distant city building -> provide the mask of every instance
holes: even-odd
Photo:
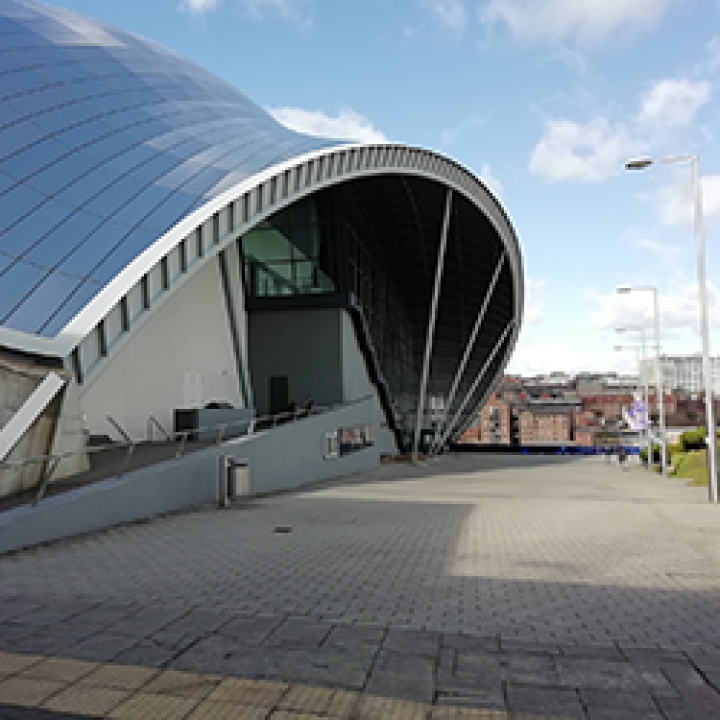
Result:
[[[526,378],[506,375],[479,412],[477,422],[471,425],[463,436],[463,441],[490,445],[503,444],[554,444],[563,443],[590,446],[606,443],[608,432],[616,432],[625,426],[624,412],[628,410],[642,392],[641,377],[614,373],[581,373],[575,376],[560,372]],[[704,422],[704,406],[698,394],[673,391],[666,386],[663,398],[666,425],[690,426]],[[650,418],[654,423],[658,420],[657,394],[653,383],[649,383],[648,397]]]
[[[573,408],[567,405],[549,406],[535,406],[529,405],[519,409],[519,439],[521,445],[540,444],[569,443],[573,441]]]
[[[702,356],[699,352],[689,355],[661,355],[660,362],[663,387],[670,389],[678,389],[693,392],[704,392]],[[647,358],[641,362],[641,380],[651,385],[656,383],[656,358]],[[720,357],[716,356],[710,358],[711,373],[713,394],[720,394]]]

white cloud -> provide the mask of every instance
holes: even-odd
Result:
[[[501,182],[491,171],[489,164],[484,163],[480,171],[480,177],[495,195],[499,198],[502,196],[503,186]]]
[[[617,358],[613,357],[611,348],[604,352],[598,352],[597,348],[580,346],[576,343],[568,343],[544,341],[534,341],[522,335],[508,366],[508,373],[529,376],[545,374],[557,371],[572,373],[584,371],[593,371],[606,372],[617,364]]]
[[[543,136],[534,149],[529,164],[529,171],[550,181],[598,182],[620,173],[626,159],[644,149],[644,143],[633,137],[623,124],[611,124],[606,118],[598,118],[584,124],[577,123],[567,120],[546,120]]]
[[[454,145],[461,138],[470,134],[477,134],[486,123],[486,118],[479,116],[473,116],[465,118],[454,125],[443,130],[441,136],[441,143],[446,146]]]
[[[662,133],[691,125],[700,109],[710,100],[711,86],[709,82],[695,82],[685,79],[665,79],[658,82],[642,96],[639,110],[635,117],[622,122],[612,122],[601,116],[583,124],[566,119],[545,119],[543,135],[533,150],[529,163],[529,170],[549,181],[598,182],[620,174],[625,162],[646,152],[651,140],[654,146],[664,139]],[[670,224],[677,222],[678,208],[685,200],[677,197],[674,190],[665,197],[662,212]],[[720,186],[716,189],[713,181],[709,180],[706,195],[709,215],[720,212]]]
[[[694,197],[688,171],[684,178],[679,178],[675,184],[662,188],[658,195],[658,206],[661,220],[666,224],[671,226],[692,225],[694,221]],[[701,178],[703,206],[703,220],[714,220],[720,218],[720,175],[708,175]]]
[[[247,6],[251,14],[259,18],[263,17],[266,10],[274,11],[284,17],[290,17],[294,12],[294,0],[245,0]]]
[[[652,292],[635,292],[620,294],[613,291],[608,294],[603,294],[589,289],[584,296],[592,309],[591,318],[594,325],[598,330],[612,331],[616,328],[644,328],[648,348],[654,341],[654,309]],[[697,334],[699,325],[698,292],[697,282],[685,276],[678,275],[674,279],[672,292],[659,294],[658,301],[660,319],[661,347],[665,338],[679,331],[689,331]],[[718,293],[712,283],[708,283],[708,300],[710,308],[718,307]],[[618,342],[639,342],[639,334],[622,337],[618,333]],[[718,325],[720,318],[716,318],[713,324]],[[711,317],[718,314],[711,311]]]
[[[465,30],[468,20],[465,4],[465,0],[423,0],[423,5],[429,8],[435,16],[444,27],[454,32],[461,33]]]
[[[523,316],[523,324],[528,325],[539,324],[543,322],[545,315],[543,305],[543,297],[547,282],[545,278],[536,280],[527,278],[525,284],[525,304]]]
[[[197,14],[212,11],[216,9],[218,4],[218,0],[181,0],[179,7],[181,11],[193,14]]]
[[[341,109],[337,116],[332,117],[322,112],[289,107],[268,108],[271,114],[281,123],[298,132],[320,137],[333,139],[383,143],[388,141],[385,135],[379,130],[375,128],[371,121],[353,110],[348,108]]]
[[[564,46],[560,46],[555,53],[556,56],[561,62],[575,71],[581,76],[585,75],[587,68],[587,62],[582,53]]]
[[[684,254],[684,250],[676,245],[661,242],[646,238],[637,238],[631,241],[633,245],[649,254],[654,256],[662,263],[669,266],[675,266]]]
[[[488,0],[481,12],[481,19],[487,26],[504,25],[517,37],[524,40],[547,40],[554,41],[566,39],[595,43],[614,36],[617,32],[640,30],[650,27],[660,20],[674,0]]]
[[[685,79],[666,79],[658,82],[643,96],[639,116],[640,123],[651,128],[675,128],[688,125],[692,122],[698,111],[710,99],[711,85],[707,82],[695,82]]]
[[[720,36],[715,36],[707,43],[708,59],[708,69],[712,72],[716,71],[720,69]]]

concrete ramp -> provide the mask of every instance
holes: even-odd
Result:
[[[376,441],[381,437],[379,404],[374,396],[329,411],[201,450],[185,456],[165,461],[47,498],[34,505],[17,507],[0,514],[0,554],[20,548],[100,530],[113,526],[212,503],[218,505],[221,497],[219,470],[222,458],[247,460],[249,465],[249,495],[261,495],[297,488],[308,483],[369,470],[379,465],[382,444]],[[368,435],[372,442],[342,451],[327,440],[331,436],[342,438],[338,431],[351,431],[357,428],[371,428]]]

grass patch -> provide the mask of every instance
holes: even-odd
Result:
[[[684,453],[676,453],[672,455],[672,460],[674,471],[671,476],[688,480],[690,485],[708,487],[707,466],[707,450],[695,450]]]

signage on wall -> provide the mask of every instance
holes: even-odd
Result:
[[[372,424],[365,424],[342,428],[326,433],[323,438],[323,455],[324,459],[334,459],[368,447],[374,445],[374,430]]]
[[[339,442],[338,431],[326,432],[323,438],[323,459],[335,459],[339,457]]]

